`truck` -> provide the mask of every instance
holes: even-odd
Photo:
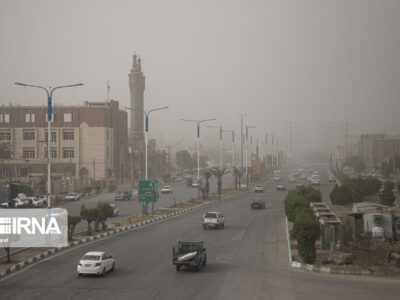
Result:
[[[176,266],[176,270],[180,271],[183,266],[194,269],[195,271],[199,271],[201,265],[206,267],[207,257],[206,249],[203,245],[203,242],[188,242],[178,241],[177,245],[173,246],[173,256],[172,263]]]
[[[132,191],[130,190],[117,190],[115,193],[115,200],[130,200],[132,196]]]
[[[225,227],[224,226],[225,220],[223,215],[219,212],[206,212],[203,216],[203,228],[205,229],[212,228],[216,228],[220,229]]]

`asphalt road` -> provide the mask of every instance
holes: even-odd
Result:
[[[222,211],[226,219],[225,228],[220,230],[204,230],[201,225],[203,210],[148,226],[74,249],[42,262],[11,276],[0,282],[1,299],[155,299],[356,299],[398,299],[400,294],[400,281],[366,277],[320,274],[288,268],[288,256],[283,207],[284,192],[275,191],[275,183],[268,183],[266,187],[266,192],[262,194],[248,193],[234,196],[208,209]],[[208,255],[207,266],[198,272],[186,270],[177,272],[171,263],[172,247],[177,240],[196,241],[204,241]],[[91,276],[77,277],[76,266],[80,258],[86,251],[105,250],[117,258],[117,269],[104,278]],[[266,198],[267,206],[266,210],[250,210],[251,199]]]

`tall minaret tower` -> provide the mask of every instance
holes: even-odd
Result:
[[[130,104],[131,108],[139,109],[137,110],[131,110],[130,115],[130,138],[131,142],[137,146],[143,143],[144,139],[144,113],[141,111],[137,111],[140,110],[144,110],[144,98],[145,82],[145,78],[141,69],[141,58],[133,54],[133,61],[132,68],[128,76],[129,80],[130,96]]]

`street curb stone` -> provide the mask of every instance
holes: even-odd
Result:
[[[152,223],[162,220],[171,218],[180,215],[195,211],[202,208],[209,206],[216,203],[218,201],[214,200],[203,204],[196,205],[192,207],[180,210],[180,211],[172,213],[158,217],[138,223],[134,224],[110,231],[86,238],[68,243],[68,245],[64,247],[57,247],[49,250],[10,267],[0,272],[0,279],[35,262],[43,259],[51,255],[73,247],[75,246],[82,245],[95,240],[99,240],[113,235],[140,227]]]

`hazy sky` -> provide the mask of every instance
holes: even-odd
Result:
[[[153,1],[149,0],[105,1],[0,1],[0,104],[40,105],[45,103],[44,92],[13,86],[15,81],[51,86],[81,82],[86,85],[75,89],[57,91],[54,97],[55,103],[82,104],[84,100],[95,101],[106,100],[108,79],[111,86],[110,96],[120,102],[121,106],[129,106],[128,74],[132,64],[132,55],[136,53],[142,57],[142,66],[146,77],[145,108],[169,105],[170,110],[153,114],[150,124],[153,136],[163,136],[164,142],[179,139],[183,134],[189,139],[195,136],[194,127],[181,122],[179,118],[217,118],[215,125],[223,124],[225,128],[239,130],[240,120],[237,113],[247,113],[249,124],[258,126],[252,132],[262,138],[265,132],[287,133],[287,121],[295,121],[298,142],[312,146],[316,140],[318,121],[344,121],[346,117],[353,125],[353,133],[374,132],[400,133],[400,1],[369,0],[261,1],[175,0]],[[211,133],[210,129],[204,129],[203,133]]]

